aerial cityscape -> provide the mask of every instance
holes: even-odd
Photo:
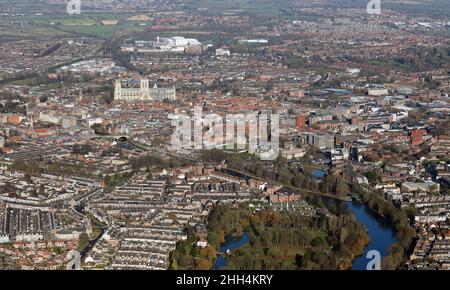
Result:
[[[0,270],[450,270],[450,5],[448,0],[7,0],[0,0]],[[260,276],[251,281],[271,284],[271,276]],[[180,283],[190,283],[187,276]]]

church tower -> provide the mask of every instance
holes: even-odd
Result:
[[[79,91],[78,101],[78,105],[82,105],[81,104],[83,100],[83,91],[81,87]]]
[[[120,80],[116,80],[115,83],[114,96],[114,100],[122,100],[122,96],[121,89],[122,91],[121,82]]]
[[[149,87],[149,80],[147,79],[141,79],[141,83],[140,87],[141,91],[141,100],[145,101],[150,100]]]

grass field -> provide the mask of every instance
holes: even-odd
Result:
[[[115,26],[103,26],[97,25],[93,26],[77,25],[73,25],[69,26],[64,26],[58,27],[59,30],[90,36],[92,36],[105,39],[111,38],[116,28]]]
[[[123,25],[114,26],[98,25],[87,26],[85,25],[72,25],[62,26],[58,27],[59,30],[67,32],[71,32],[84,35],[96,37],[104,39],[108,39],[113,37],[116,32],[116,36],[123,35],[132,32],[136,32],[144,30],[144,26],[132,26],[123,24]]]
[[[62,16],[60,17],[31,17],[27,20],[31,21],[33,24],[42,25],[48,25],[52,24],[63,25],[94,25],[98,22],[96,20],[88,18],[72,17],[66,17]]]
[[[289,1],[283,0],[276,1],[270,0],[262,0],[258,1],[250,0],[211,0],[207,6],[210,12],[216,12],[213,14],[220,14],[227,15],[236,13],[241,14],[242,12],[246,14],[250,14],[262,16],[273,16],[277,15],[281,11],[278,9],[289,6]],[[195,6],[195,2],[191,5]],[[201,8],[200,6],[195,8]]]
[[[14,26],[11,25],[7,26],[0,26],[0,41],[4,40],[17,40],[26,39],[49,38],[55,38],[67,36],[69,35],[67,32],[61,31],[51,28],[45,28],[34,26]]]
[[[140,21],[126,21],[126,19],[135,14],[123,13],[84,13],[81,15],[47,14],[42,15],[31,14],[24,16],[18,16],[13,19],[16,21],[24,22],[28,21],[30,25],[18,26],[9,25],[4,28],[0,27],[0,37],[23,38],[60,36],[67,36],[72,33],[104,39],[112,38],[114,34],[121,35],[136,31],[143,31],[145,27],[153,23],[149,21],[144,22]],[[104,25],[100,22],[104,20],[119,20],[119,25]]]

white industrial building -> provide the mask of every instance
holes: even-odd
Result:
[[[132,52],[147,53],[201,53],[203,49],[202,43],[197,40],[192,38],[187,38],[180,36],[176,36],[172,37],[162,38],[158,36],[155,41],[143,40],[138,40],[134,41],[134,45],[125,45],[121,47],[122,51]]]

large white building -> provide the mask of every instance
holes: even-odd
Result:
[[[115,85],[114,100],[119,101],[161,101],[168,100],[172,101],[176,100],[176,93],[175,86],[164,88],[160,88],[155,84],[151,89],[149,86],[149,79],[140,79],[140,87],[122,87],[122,80],[116,80]]]
[[[134,41],[134,45],[126,44],[121,46],[121,50],[125,52],[152,53],[178,53],[201,54],[203,51],[203,44],[196,39],[179,36],[164,38],[157,36],[156,41],[146,40],[138,40]]]

